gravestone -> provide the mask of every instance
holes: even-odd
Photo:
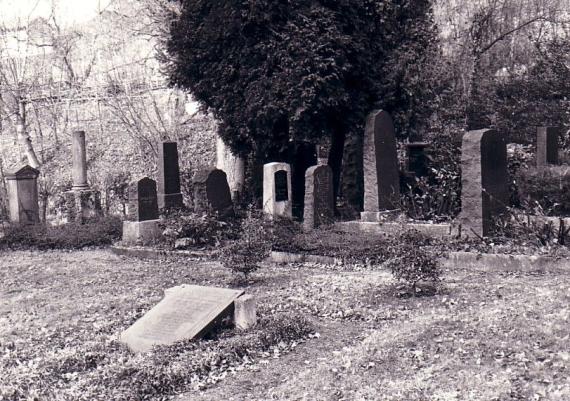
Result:
[[[229,187],[226,174],[224,171],[217,169],[206,169],[196,173],[193,179],[194,194],[193,198],[195,211],[200,212],[213,210],[223,216],[233,215],[233,206]]]
[[[290,164],[274,162],[263,165],[263,209],[265,213],[271,217],[276,217],[278,216],[292,218],[291,175],[291,169]]]
[[[509,200],[509,181],[508,177],[506,143],[505,138],[494,130],[483,129],[465,133],[463,137],[461,160],[462,175],[461,179],[462,185],[462,207],[459,219],[461,226],[461,234],[467,236],[488,236],[492,232],[493,220],[506,210]]]
[[[317,164],[317,152],[316,145],[314,144],[302,141],[296,141],[291,143],[290,143],[287,160],[291,162],[291,194],[292,214],[295,218],[302,219],[304,210],[305,175],[307,168],[308,168]]]
[[[125,245],[143,245],[150,244],[157,241],[160,237],[162,233],[159,226],[158,213],[157,187],[155,181],[147,177],[145,177],[129,186],[129,194],[128,213],[127,220],[123,221],[123,230],[122,243]]]
[[[537,132],[537,150],[536,155],[537,167],[541,167],[549,165],[556,165],[559,163],[558,152],[558,139],[560,135],[559,128],[553,127],[538,127]]]
[[[158,205],[159,209],[170,208],[179,208],[183,206],[183,200],[180,188],[180,177],[177,146],[177,143],[168,141],[159,143],[158,168]]]
[[[27,165],[13,172],[9,172],[5,173],[7,188],[9,212],[9,218],[11,222],[26,225],[39,223],[39,213],[38,194],[37,179],[39,175],[39,171]]]
[[[90,218],[98,217],[102,216],[101,199],[100,192],[90,188],[87,179],[87,160],[85,131],[74,131],[72,134],[72,141],[71,145],[72,155],[72,189],[63,193],[63,205],[64,219],[67,221],[75,221],[81,223]]]
[[[165,290],[165,298],[121,334],[121,341],[127,344],[130,349],[135,352],[143,352],[149,350],[155,345],[167,345],[182,340],[188,340],[201,337],[213,327],[218,319],[233,312],[233,304],[245,291],[190,285],[183,285]]]
[[[383,215],[391,214],[381,212],[398,210],[399,204],[399,174],[396,141],[393,123],[389,114],[381,109],[369,114],[366,121],[363,149],[364,195],[364,210],[361,214],[362,221],[376,221],[381,220]]]
[[[305,182],[306,186],[305,190],[304,213],[303,228],[309,230],[324,225],[333,223],[334,217],[334,205],[333,182],[333,176],[332,169],[326,165],[319,165],[308,168],[305,177]]]

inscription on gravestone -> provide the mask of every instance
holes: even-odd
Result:
[[[146,177],[138,181],[137,185],[138,209],[138,221],[145,221],[158,219],[157,187],[155,181],[147,177]]]
[[[287,173],[284,169],[279,171],[275,172],[274,176],[275,188],[275,202],[286,201],[289,199],[288,194],[288,186]]]
[[[196,173],[193,180],[194,188],[194,206],[196,211],[202,211],[212,209],[223,215],[233,214],[232,201],[226,173],[219,169],[206,169]]]
[[[217,319],[230,311],[234,301],[245,292],[236,290],[190,285],[183,285],[166,290],[164,299],[121,334],[121,341],[127,344],[132,351],[143,352],[151,349],[153,345],[164,344],[171,344],[180,340],[196,338],[204,335]]]
[[[163,142],[159,144],[158,169],[158,204],[159,208],[181,207],[183,203],[182,195],[180,191],[180,176],[178,159],[177,142]]]

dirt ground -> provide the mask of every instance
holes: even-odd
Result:
[[[445,272],[443,288],[433,296],[405,298],[399,296],[390,274],[383,270],[359,270],[346,266],[329,267],[310,265],[268,265],[255,274],[253,283],[244,288],[257,298],[260,315],[290,310],[300,311],[314,323],[316,333],[287,353],[271,354],[201,390],[189,388],[181,395],[166,395],[155,399],[201,400],[566,400],[570,399],[570,353],[567,346],[570,338],[570,263],[568,269],[546,272],[490,272],[458,266]],[[3,252],[0,256],[0,399],[7,389],[19,388],[23,395],[19,399],[73,399],[74,391],[79,391],[82,375],[97,375],[97,367],[87,368],[72,376],[62,374],[54,390],[42,393],[41,380],[59,373],[52,368],[58,362],[115,340],[121,332],[162,298],[164,289],[184,283],[228,287],[235,286],[234,276],[216,263],[194,260],[148,261],[115,256],[107,249],[73,252]],[[116,350],[122,358],[129,358],[124,350]]]

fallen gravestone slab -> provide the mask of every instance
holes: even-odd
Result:
[[[121,341],[126,344],[133,352],[143,352],[149,350],[155,345],[167,345],[181,340],[198,338],[204,335],[213,325],[218,318],[231,312],[234,303],[245,291],[192,285],[182,285],[165,290],[165,298],[121,334]]]

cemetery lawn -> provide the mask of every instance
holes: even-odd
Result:
[[[256,280],[245,289],[257,299],[260,318],[285,316],[307,327],[306,332],[299,329],[297,337],[285,338],[237,359],[232,355],[210,370],[182,381],[175,373],[186,368],[179,356],[190,350],[189,344],[178,344],[134,357],[117,340],[119,334],[162,298],[164,289],[184,283],[225,287],[236,286],[232,274],[215,262],[193,260],[147,261],[117,257],[105,249],[68,252],[13,251],[0,254],[0,400],[165,400],[433,400],[570,400],[570,269],[562,271],[519,273],[493,273],[458,267],[444,273],[444,287],[432,297],[400,298],[390,274],[381,268],[360,270],[350,266],[290,265],[266,265],[252,276]],[[238,338],[257,335],[255,330],[233,335],[232,345]],[[145,369],[159,369],[164,375],[143,375]]]

